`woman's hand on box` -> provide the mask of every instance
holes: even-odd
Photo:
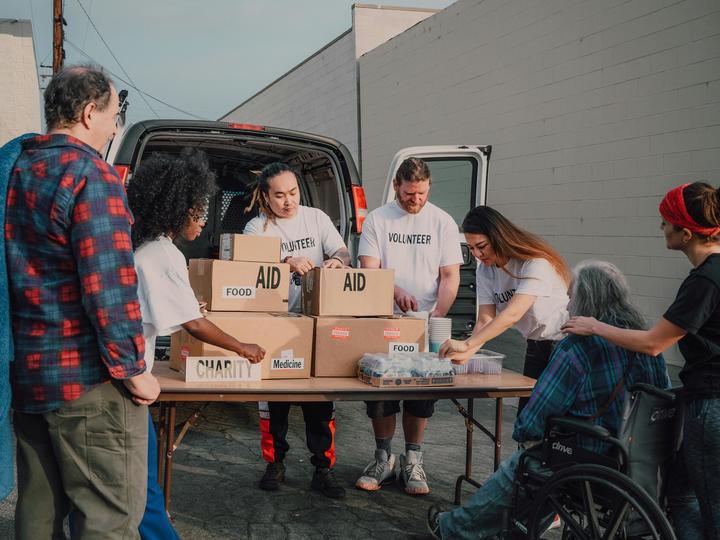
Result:
[[[256,344],[249,344],[243,343],[241,347],[235,352],[240,356],[246,358],[249,362],[254,364],[260,362],[265,356],[266,352],[263,348]]]

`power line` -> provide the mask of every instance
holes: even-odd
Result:
[[[131,77],[124,68],[108,44],[102,36],[95,24],[81,2],[77,0],[77,2],[100,39],[103,43],[117,64],[130,82],[130,83],[137,91],[137,88]],[[142,92],[138,90],[142,99],[154,114],[159,118],[158,114],[149,103]]]
[[[141,90],[135,85],[110,70],[105,68],[112,76],[128,85],[139,93],[141,96],[144,95],[165,106],[189,116],[201,120],[207,120],[207,119],[174,106],[156,97]],[[76,45],[66,38],[65,42],[93,63],[101,65],[101,63],[96,60]]]

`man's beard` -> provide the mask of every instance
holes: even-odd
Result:
[[[407,203],[403,203],[402,201],[398,200],[399,203],[402,208],[408,213],[412,214],[416,214],[420,212],[423,208],[425,204],[425,202],[422,203],[417,205],[413,204],[411,205]]]

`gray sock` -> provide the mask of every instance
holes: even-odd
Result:
[[[376,448],[385,450],[389,457],[391,454],[391,449],[392,437],[388,438],[376,438]]]
[[[421,444],[419,443],[405,442],[405,447],[406,453],[411,450],[416,452],[420,452],[421,450]]]

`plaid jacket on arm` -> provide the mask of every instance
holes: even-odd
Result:
[[[663,356],[652,357],[647,355],[634,353],[615,345],[600,337],[571,335],[558,342],[547,366],[538,379],[528,403],[516,421],[512,438],[519,442],[537,441],[543,438],[547,418],[555,416],[593,417],[608,402],[618,381],[625,374],[624,389],[641,382],[669,389],[670,383]],[[603,415],[592,423],[606,427],[613,434],[620,428],[625,392],[621,391]],[[589,450],[602,453],[607,446],[594,439],[581,437],[577,441]],[[632,360],[630,370],[625,371]]]
[[[26,141],[11,176],[8,191],[5,230],[15,350],[12,374],[14,407],[21,412],[40,413],[56,409],[110,378],[125,379],[145,371],[143,336],[130,234],[131,218],[121,180],[112,168],[91,148],[77,139],[64,135],[43,135]]]

